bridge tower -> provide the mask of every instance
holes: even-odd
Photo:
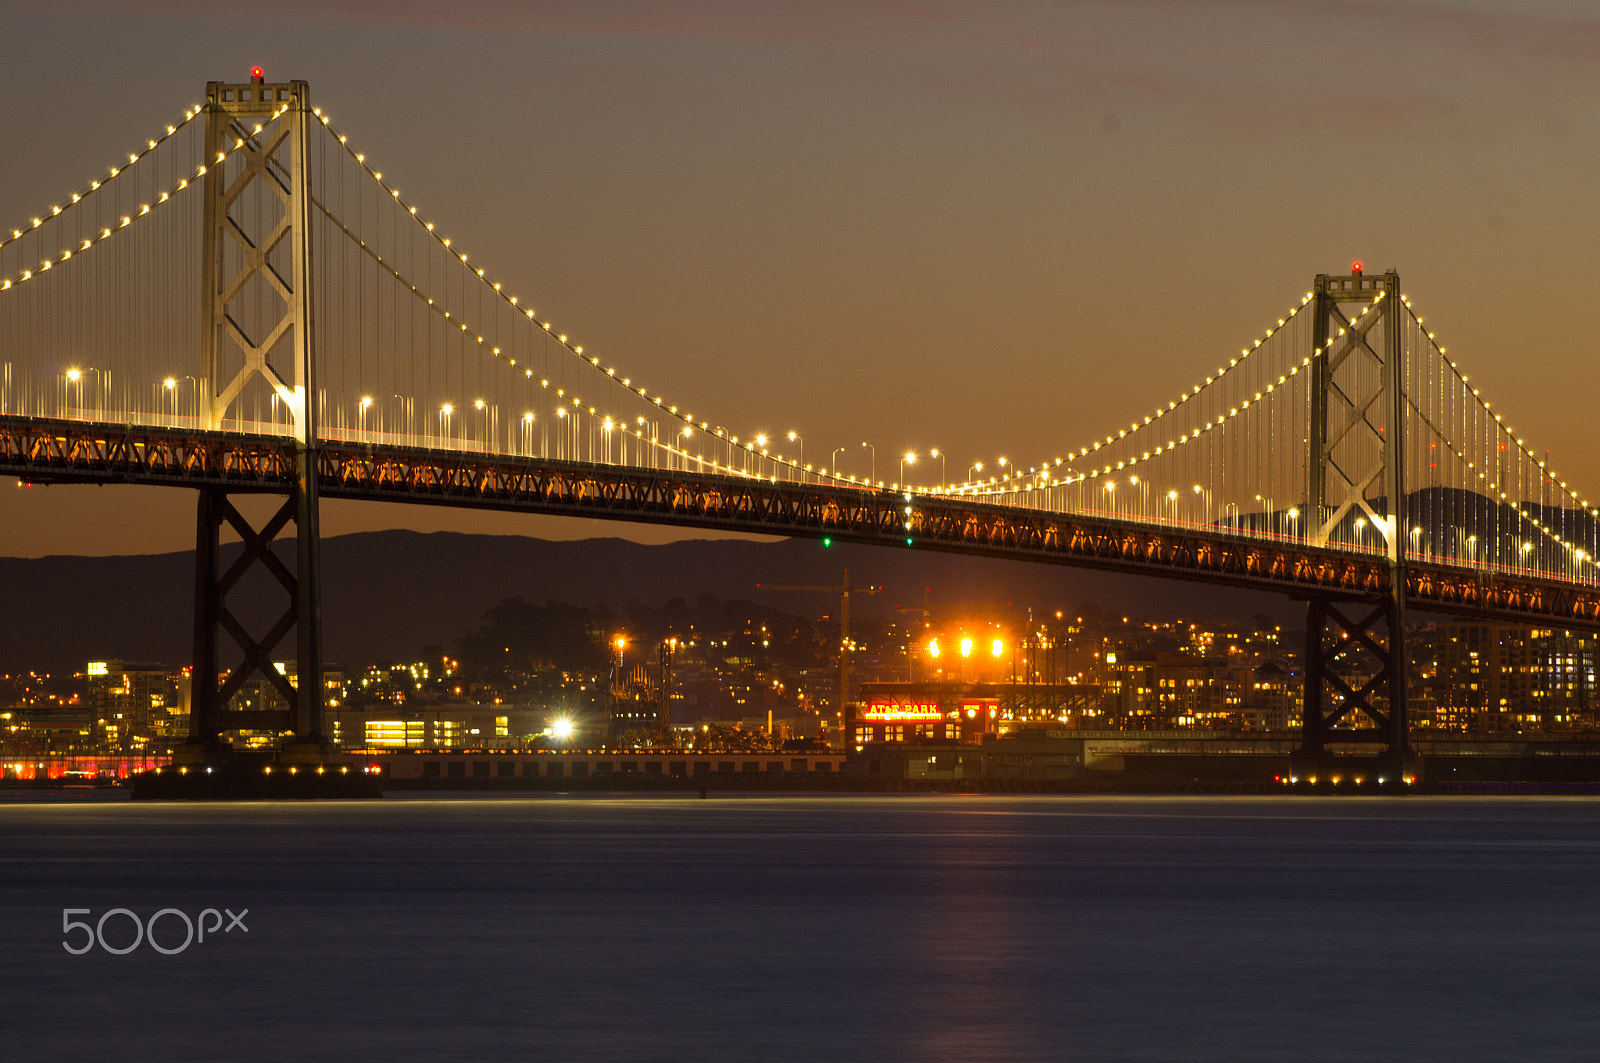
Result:
[[[1403,432],[1405,409],[1401,285],[1396,271],[1365,278],[1358,262],[1348,276],[1317,275],[1313,289],[1307,523],[1315,545],[1324,546],[1336,535],[1345,540],[1353,528],[1357,543],[1369,524],[1388,558],[1389,585],[1380,599],[1312,597],[1307,606],[1302,742],[1293,759],[1298,778],[1325,780],[1341,773],[1341,759],[1330,745],[1358,744],[1382,746],[1374,771],[1395,781],[1417,771],[1410,747],[1407,705],[1407,659],[1404,634],[1406,541],[1407,531]],[[1370,677],[1354,687],[1340,672],[1339,665],[1365,654],[1375,666]],[[1360,770],[1358,764],[1344,760],[1346,773]]]
[[[254,528],[230,499],[249,487],[201,488],[197,516],[194,646],[189,754],[203,759],[219,751],[219,734],[230,729],[270,729],[294,735],[281,759],[326,760],[321,630],[316,401],[308,129],[313,120],[306,81],[267,83],[258,67],[247,84],[208,83],[205,98],[205,159],[202,270],[202,377],[199,386],[202,427],[218,431],[229,418],[245,419],[245,396],[267,394],[289,412],[295,441],[295,489],[263,525]],[[264,569],[288,595],[286,610],[266,632],[254,635],[228,608],[227,595],[251,569]],[[253,680],[278,693],[290,709],[229,710],[230,698]],[[292,685],[270,658],[292,628],[296,635],[297,682]],[[273,541],[292,519],[298,536],[293,572],[272,552]],[[220,535],[227,525],[243,539],[243,554],[225,571],[220,570]],[[242,650],[243,660],[219,683],[219,643],[223,632]]]

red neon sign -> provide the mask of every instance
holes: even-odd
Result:
[[[862,712],[861,719],[871,721],[897,722],[918,721],[922,722],[943,720],[943,714],[937,702],[916,702],[912,703],[897,703],[869,704]]]

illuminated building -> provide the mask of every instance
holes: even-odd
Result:
[[[173,738],[172,718],[178,714],[170,706],[170,680],[165,668],[159,663],[110,660],[91,662],[86,665],[87,697],[93,739],[107,747],[125,749],[146,744],[153,738]]]
[[[994,732],[999,725],[1000,699],[975,684],[865,684],[862,692],[863,704],[850,709],[849,733],[856,748],[875,743],[902,743],[973,744],[981,742],[984,734]]]
[[[355,708],[330,708],[328,715],[330,735],[335,744],[348,748],[385,749],[484,749],[513,747],[544,728],[544,714],[524,709],[456,703],[446,703],[397,711],[391,706]]]
[[[1200,656],[1176,651],[1116,650],[1107,651],[1100,669],[1106,714],[1124,728],[1138,730],[1188,728],[1227,730],[1238,727],[1252,670],[1220,656]]]
[[[1241,713],[1242,729],[1280,731],[1301,727],[1301,712],[1303,693],[1303,680],[1283,661],[1268,661],[1255,669]]]
[[[1441,730],[1470,731],[1564,731],[1593,726],[1595,719],[1595,672],[1597,637],[1591,633],[1503,624],[1440,624],[1436,627],[1433,680],[1434,724]]]

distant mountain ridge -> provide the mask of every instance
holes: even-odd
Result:
[[[352,667],[375,660],[408,658],[429,643],[444,645],[477,628],[486,608],[509,597],[621,608],[634,598],[654,607],[675,597],[747,598],[798,615],[821,615],[837,608],[837,599],[818,593],[757,590],[757,584],[836,584],[847,567],[854,585],[881,584],[886,592],[853,600],[852,609],[866,615],[887,615],[897,606],[921,609],[927,587],[935,610],[964,602],[1013,603],[1018,610],[1073,609],[1086,600],[1114,612],[1219,619],[1265,614],[1289,625],[1300,622],[1299,605],[1276,595],[1075,568],[841,543],[826,548],[814,541],[692,540],[653,546],[613,538],[557,541],[520,537],[395,530],[330,537],[323,543],[323,605],[327,659]],[[153,556],[0,558],[0,670],[79,671],[89,659],[117,658],[158,661],[176,669],[191,659],[194,559],[190,551]],[[246,580],[229,600],[237,615],[259,632],[288,602],[276,583]],[[292,565],[292,539],[276,545]],[[293,657],[292,636],[274,656]],[[235,544],[224,549],[224,566],[238,553]]]

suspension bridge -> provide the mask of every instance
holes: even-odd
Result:
[[[321,496],[519,511],[852,541],[1087,566],[1285,593],[1308,603],[1302,763],[1314,772],[1339,750],[1374,747],[1398,772],[1409,754],[1404,641],[1405,609],[1600,630],[1599,514],[1478,392],[1409,302],[1396,273],[1325,275],[1239,350],[1205,362],[1194,383],[1110,433],[1028,461],[976,464],[958,481],[886,482],[807,462],[776,439],[741,436],[682,397],[663,395],[585,347],[456,244],[311,100],[306,82],[269,83],[258,69],[247,83],[210,83],[201,102],[70,193],[0,231],[0,472],[33,483],[119,483],[190,487],[198,491],[192,752],[214,756],[227,730],[271,728],[293,735],[286,752],[326,761],[321,684],[291,685],[270,660],[293,632],[300,676],[321,674],[318,509]],[[249,631],[228,608],[228,592],[257,566],[281,583],[289,605],[267,631]],[[231,694],[257,675],[279,687],[288,712],[230,710]],[[285,499],[265,524],[252,525],[230,499],[265,492]],[[292,568],[269,545],[293,522],[298,546]],[[219,549],[224,527],[243,539],[244,552],[224,570]]]

